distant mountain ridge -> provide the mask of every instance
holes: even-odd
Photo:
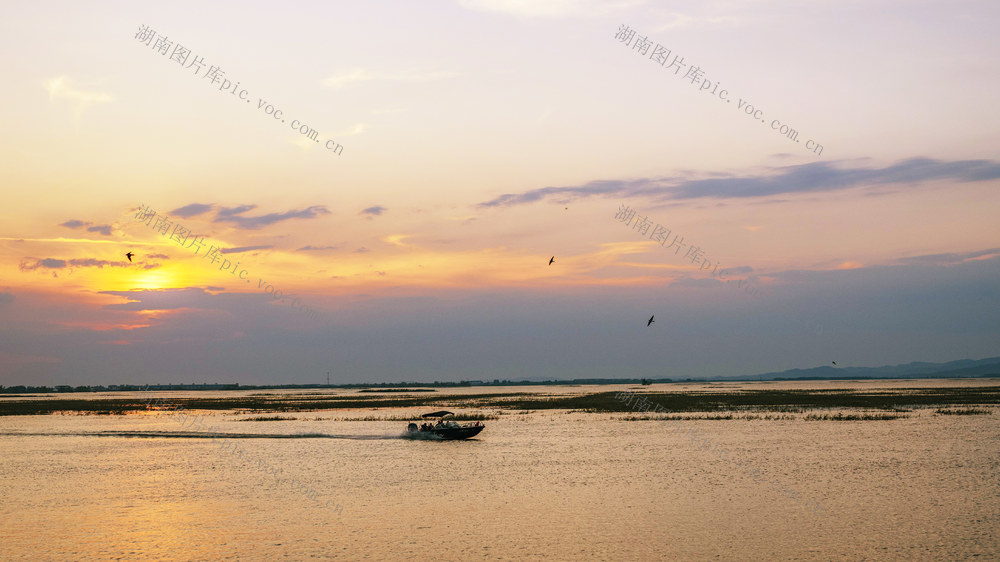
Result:
[[[976,377],[993,375],[1000,376],[1000,357],[993,357],[978,360],[964,359],[941,363],[915,362],[898,365],[875,367],[840,367],[826,366],[808,369],[791,369],[786,371],[765,373],[754,375],[743,375],[717,378],[729,380],[759,380],[798,379],[803,378],[820,379],[867,378],[945,378]]]

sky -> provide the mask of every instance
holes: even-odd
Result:
[[[825,366],[868,366],[1000,356],[1000,66],[1000,4],[989,2],[852,1],[446,0],[383,2],[90,2],[5,3],[0,10],[0,74],[4,82],[0,139],[0,385],[195,383],[285,384],[335,383],[613,377],[702,378]]]

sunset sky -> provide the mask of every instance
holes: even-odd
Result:
[[[526,378],[727,376],[830,365],[865,366],[1000,356],[1000,40],[997,2],[789,1],[440,0],[429,2],[24,2],[0,8],[4,104],[0,110],[0,385],[238,382],[244,384],[293,383],[350,382]],[[203,248],[169,239],[176,224],[200,236]],[[652,224],[647,232],[615,216],[623,208]],[[650,239],[659,224],[681,248]],[[156,213],[148,225],[136,218],[141,206]],[[797,142],[778,131],[783,123],[798,131]],[[136,37],[144,27],[155,33],[148,42]]]

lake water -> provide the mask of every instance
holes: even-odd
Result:
[[[474,440],[448,443],[399,439],[407,423],[344,421],[329,418],[402,415],[415,409],[294,412],[295,421],[242,422],[231,412],[199,412],[219,431],[236,436],[212,439],[162,412],[121,416],[3,416],[0,424],[0,559],[279,559],[338,558],[347,560],[464,559],[659,560],[1000,559],[1000,415],[944,416],[923,409],[893,421],[713,420],[690,422],[682,432],[663,421],[621,421],[622,414],[591,414],[549,410],[503,415]],[[618,390],[613,387],[527,387],[490,390],[564,393]],[[845,388],[847,383],[793,383],[798,388]],[[907,386],[939,384],[922,380]]]

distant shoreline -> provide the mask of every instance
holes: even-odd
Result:
[[[483,381],[374,383],[252,385],[242,385],[238,383],[174,384],[70,386],[66,385],[49,386],[22,386],[0,387],[0,397],[28,394],[85,393],[113,392],[168,391],[300,390],[337,389],[358,389],[364,392],[403,392],[409,389],[415,392],[427,392],[428,388],[498,387],[521,386],[559,386],[645,384],[666,384],[816,381],[846,382],[865,380],[1000,379],[1000,372],[995,373],[950,376],[937,373],[922,375],[821,377],[817,376],[782,377],[755,376],[697,379],[692,378],[676,379],[667,378],[651,379],[628,378],[614,379],[532,380],[487,382]]]

